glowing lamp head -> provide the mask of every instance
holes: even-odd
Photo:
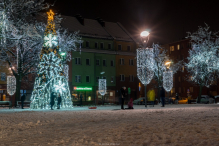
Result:
[[[169,68],[171,63],[170,61],[167,61],[165,64],[166,67]]]
[[[141,32],[140,36],[143,37],[145,37],[149,36],[150,33],[148,31],[145,31]]]

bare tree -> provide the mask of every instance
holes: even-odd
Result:
[[[189,50],[189,55],[187,59],[188,60],[187,64],[185,61],[185,65],[189,74],[188,79],[190,81],[199,86],[200,86],[199,94],[198,99],[198,103],[200,103],[201,93],[202,93],[202,89],[204,86],[209,87],[212,83],[212,82],[218,78],[219,64],[218,54],[219,44],[218,37],[216,32],[212,32],[211,33],[210,28],[206,23],[206,27],[199,27],[197,31],[193,33],[188,33],[188,37],[186,38],[190,38],[191,46],[192,44],[192,49]]]

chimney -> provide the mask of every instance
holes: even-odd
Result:
[[[95,19],[100,23],[100,25],[103,27],[105,27],[105,21],[104,21],[100,18],[99,17]]]
[[[82,25],[84,25],[84,18],[79,14],[75,15],[75,16],[77,19],[81,24]]]

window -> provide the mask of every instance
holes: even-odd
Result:
[[[133,82],[134,80],[134,76],[132,75],[130,75],[130,82]]]
[[[182,72],[184,72],[184,66],[182,66]]]
[[[114,62],[115,61],[111,60],[111,63],[110,63],[112,67],[114,66]]]
[[[80,43],[80,48],[84,47],[83,46],[83,43],[81,41]]]
[[[100,49],[104,49],[104,44],[102,43],[100,43]]]
[[[86,82],[89,83],[90,81],[90,77],[88,76],[86,76]]]
[[[173,51],[174,51],[174,46],[170,46],[170,52]]]
[[[179,87],[179,93],[181,93],[181,87]]]
[[[124,75],[120,75],[120,81],[125,81],[125,76]]]
[[[76,64],[80,65],[81,63],[81,58],[75,58],[75,64]]]
[[[190,87],[189,90],[192,94],[193,91],[193,87]]]
[[[181,82],[181,77],[178,78],[179,82]]]
[[[96,77],[96,82],[99,82],[100,77],[98,77],[100,76]]]
[[[86,65],[90,65],[90,59],[86,59]]]
[[[100,64],[100,60],[98,58],[96,61],[96,65],[99,66]]]
[[[127,46],[127,51],[131,51],[131,46]]]
[[[98,46],[98,43],[96,41],[95,43],[95,47],[97,50]]]
[[[76,75],[75,78],[75,82],[80,83],[81,81],[81,76],[80,75]]]
[[[175,88],[172,88],[171,90],[171,94],[175,93]]]
[[[89,43],[90,42],[86,41],[86,48],[89,48]]]
[[[108,44],[108,49],[111,49],[111,44]]]
[[[177,50],[180,50],[180,44],[177,45]]]
[[[120,58],[120,65],[124,65],[124,59],[122,58]]]
[[[106,60],[103,60],[103,66],[106,66]]]
[[[134,65],[134,63],[133,59],[130,59],[129,61],[129,65]]]
[[[122,50],[122,45],[118,45],[118,50]]]
[[[111,83],[115,82],[114,81],[114,76],[112,76],[111,79]]]

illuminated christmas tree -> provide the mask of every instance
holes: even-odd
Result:
[[[64,66],[62,62],[60,48],[59,50],[57,34],[55,29],[54,14],[51,10],[47,13],[48,15],[48,22],[44,35],[44,44],[40,54],[40,62],[38,66],[38,70],[37,75],[38,75],[35,80],[34,89],[32,93],[31,99],[31,103],[30,108],[33,109],[49,109],[50,107],[50,97],[52,92],[60,93],[62,98],[61,108],[72,108],[73,104],[71,98],[68,83],[67,75],[65,75],[64,70]],[[57,105],[57,99],[55,99],[54,109]]]

